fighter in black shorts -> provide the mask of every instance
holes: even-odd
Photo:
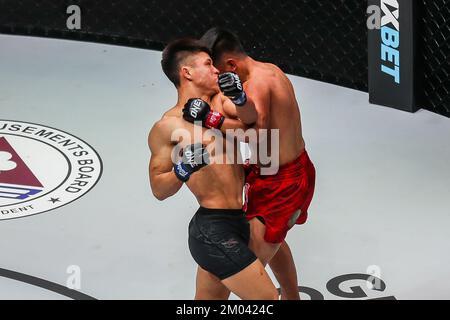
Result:
[[[235,144],[222,138],[222,134],[218,133],[215,139],[208,138],[206,132],[208,128],[235,127],[239,120],[230,119],[225,116],[236,112],[236,106],[226,97],[221,94],[218,85],[218,70],[213,66],[208,49],[196,40],[182,39],[171,43],[163,50],[162,65],[163,71],[176,87],[178,94],[177,104],[165,113],[161,119],[151,129],[148,141],[151,152],[149,171],[152,192],[157,199],[162,200],[175,194],[185,182],[201,206],[189,224],[189,248],[194,259],[198,264],[196,299],[228,298],[230,291],[243,299],[278,299],[278,293],[262,264],[248,247],[249,237],[249,225],[242,210],[244,177],[243,167],[236,160],[229,158],[239,156]],[[183,109],[188,110],[195,110],[197,118],[200,113],[205,128],[200,128],[183,119]],[[217,148],[210,152],[210,146],[221,142],[224,147],[222,152]],[[245,111],[254,107],[249,100],[240,107]],[[203,136],[194,138],[194,130],[202,130]],[[245,114],[241,120],[250,122],[254,119],[245,119]],[[173,149],[181,151],[173,153]],[[214,291],[214,296],[209,294]]]
[[[192,255],[195,260],[201,267],[223,280],[237,273],[255,261],[256,257],[248,247],[250,236],[249,224],[246,219],[244,213],[241,209],[211,209],[200,207],[192,219],[189,225],[189,247]]]

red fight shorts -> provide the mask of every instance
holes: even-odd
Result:
[[[289,230],[296,224],[304,224],[308,216],[308,209],[313,197],[315,185],[315,168],[306,151],[303,151],[298,158],[291,162],[280,167],[277,175],[260,175],[260,170],[258,166],[254,165],[250,165],[246,171],[246,183],[244,188],[245,196],[245,203],[243,209],[246,213],[247,220],[250,220],[258,216],[264,219],[264,223],[266,227],[266,232],[264,237],[265,241],[272,243],[281,243],[285,238]]]

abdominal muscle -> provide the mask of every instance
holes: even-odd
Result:
[[[200,206],[212,209],[241,209],[243,204],[242,194],[244,181],[244,176],[242,167],[239,165],[217,164],[210,164],[192,175],[186,184],[196,198]]]
[[[198,141],[195,134],[193,125],[182,120],[177,123],[177,128],[183,128],[188,131],[193,139],[188,139],[180,143],[180,147],[184,147],[188,144],[201,142],[202,144],[207,146],[207,150],[209,155],[210,163],[193,174],[186,183],[187,186],[196,198],[200,206],[212,209],[241,209],[243,204],[243,197],[244,173],[242,163],[237,160],[242,158],[239,151],[238,145],[233,138],[223,137],[219,131],[216,136],[211,134],[206,134],[207,129],[202,128],[202,140]],[[222,111],[220,108],[216,110]]]

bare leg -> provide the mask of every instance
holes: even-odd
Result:
[[[269,243],[264,240],[264,236],[266,228],[264,224],[256,218],[249,221],[250,225],[250,233],[251,233],[249,245],[250,248],[261,261],[264,266],[269,262],[279,249],[281,244],[277,244]]]
[[[281,293],[282,299],[286,299],[299,300],[300,298],[298,290],[298,286],[296,269],[290,249],[286,242],[279,244],[268,243],[264,239],[266,228],[264,224],[256,218],[253,218],[250,222],[251,237],[249,246],[254,252],[257,257],[261,260],[264,265],[269,264],[281,288]]]
[[[226,300],[229,298],[230,292],[220,280],[220,279],[198,266],[196,284],[196,289],[195,300]]]
[[[298,282],[296,269],[294,261],[292,255],[291,251],[287,243],[284,240],[279,249],[273,258],[270,260],[269,265],[281,287],[281,300],[300,300],[300,297],[298,289]]]
[[[254,262],[240,272],[221,281],[215,276],[201,268],[198,267],[195,300],[225,300],[229,298],[230,291],[237,295],[239,297],[244,300],[278,300],[278,293],[268,274],[259,260],[255,260]]]
[[[261,262],[257,259],[247,267],[238,273],[221,281],[228,289],[239,297],[244,300],[278,300],[278,293],[273,283]]]

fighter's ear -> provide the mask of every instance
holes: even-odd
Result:
[[[227,58],[229,59],[226,59],[225,63],[227,71],[230,71],[235,72],[237,68],[237,64],[235,59],[231,58]]]
[[[188,80],[192,80],[192,71],[190,67],[188,66],[182,66],[180,70],[180,77],[182,77]]]

